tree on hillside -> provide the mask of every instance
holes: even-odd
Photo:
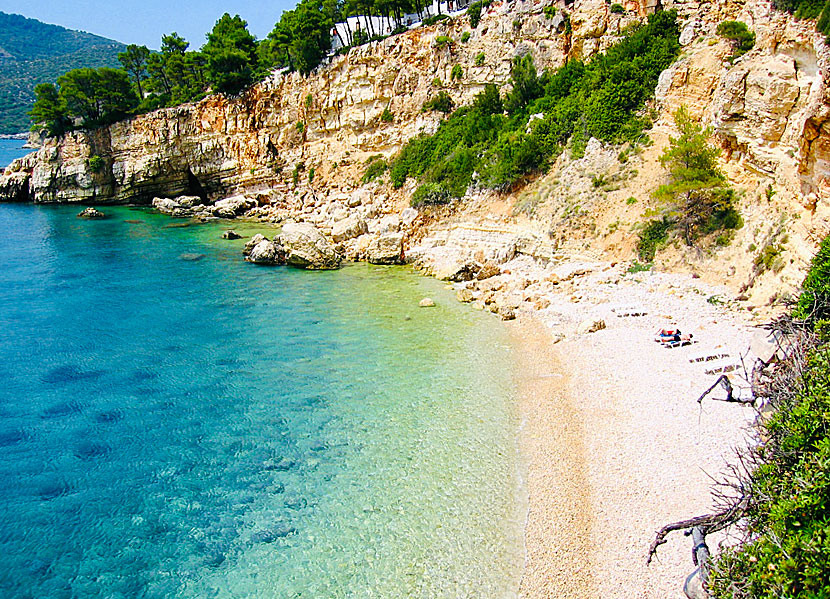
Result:
[[[232,17],[226,12],[216,23],[213,29],[207,36],[208,41],[202,49],[207,65],[207,78],[215,91],[226,93],[236,93],[252,82],[258,66],[257,45],[255,37],[248,31],[246,22],[237,15]]]
[[[133,90],[126,72],[118,69],[101,68],[97,69],[78,69],[70,71],[58,79],[59,96],[68,116],[81,118],[85,127],[92,127],[115,121],[129,114],[138,105],[138,99]]]
[[[176,32],[162,36],[161,52],[150,54],[147,60],[147,70],[146,91],[152,92],[142,102],[141,111],[148,110],[164,106],[170,106],[198,99],[203,94],[207,84],[205,75],[206,61],[203,55],[198,52],[188,51],[189,43]]]
[[[126,51],[119,53],[118,58],[126,71],[134,78],[139,98],[144,98],[144,91],[142,85],[142,81],[147,77],[147,62],[150,55],[149,49],[145,46],[140,46],[132,44],[127,46]]]
[[[334,24],[324,11],[324,4],[317,0],[303,0],[294,10],[285,12],[268,37],[270,64],[284,66],[306,75],[318,66],[331,48],[331,30]]]
[[[664,201],[668,207],[668,216],[673,219],[681,230],[686,243],[691,246],[700,233],[719,228],[736,228],[740,220],[734,207],[734,192],[716,163],[720,150],[709,145],[708,141],[712,131],[693,121],[684,106],[675,113],[675,123],[680,133],[679,137],[670,139],[670,146],[663,151],[660,161],[669,170],[671,182],[659,187],[654,194],[655,198]]]
[[[58,90],[54,84],[48,83],[41,83],[34,88],[36,99],[29,115],[35,127],[45,127],[50,136],[57,136],[64,132],[70,124],[60,98]]]

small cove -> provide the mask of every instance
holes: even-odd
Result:
[[[108,206],[106,221],[77,220],[78,206],[0,206],[2,272],[0,280],[0,469],[0,544],[7,558],[0,572],[0,587],[8,597],[515,597],[522,565],[522,514],[519,489],[513,359],[507,336],[488,316],[458,304],[440,283],[403,268],[356,264],[330,273],[258,268],[241,260],[242,241],[219,240],[226,222],[187,226],[147,210]],[[426,295],[436,298],[437,308],[418,309],[418,300]],[[233,223],[244,236],[262,229],[257,224]]]

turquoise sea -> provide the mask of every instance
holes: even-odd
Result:
[[[242,241],[222,241],[223,223],[195,225],[137,208],[102,208],[110,217],[97,222],[78,219],[79,206],[0,205],[0,532],[0,597],[9,598],[466,598],[515,597],[521,568],[523,507],[516,443],[517,430],[511,349],[496,319],[457,303],[440,282],[418,276],[407,268],[352,265],[330,273],[256,267],[241,260]],[[436,299],[437,308],[418,309],[418,300],[427,295]],[[236,230],[250,236],[258,226],[234,223]]]
[[[23,156],[32,151],[33,150],[21,148],[26,140],[12,140],[0,139],[0,170],[16,159]]]

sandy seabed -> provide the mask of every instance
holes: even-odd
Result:
[[[737,357],[747,348],[752,331],[746,322],[691,305],[683,316],[684,326],[701,341],[689,347],[667,349],[652,341],[655,330],[668,323],[653,303],[654,315],[637,318],[609,318],[606,329],[553,343],[552,328],[537,320],[521,319],[510,324],[519,353],[519,380],[522,426],[520,442],[525,464],[529,508],[526,529],[526,562],[519,595],[523,599],[560,598],[683,598],[682,583],[693,570],[691,541],[681,533],[673,533],[650,566],[646,566],[647,552],[657,530],[668,523],[712,511],[711,477],[719,478],[738,447],[748,442],[747,426],[756,418],[752,408],[708,400],[699,405],[696,399],[715,379],[689,357],[716,348]],[[708,539],[713,550],[728,537],[713,536]]]

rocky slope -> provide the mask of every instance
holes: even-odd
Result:
[[[0,196],[7,201],[103,203],[118,202],[150,203],[154,197],[196,196],[204,205],[244,193],[250,215],[279,222],[288,218],[314,223],[351,257],[391,256],[397,251],[441,277],[468,278],[488,262],[498,265],[522,253],[544,261],[582,257],[615,261],[632,259],[638,226],[652,207],[651,193],[665,176],[658,159],[672,132],[671,115],[681,104],[712,127],[723,149],[723,168],[741,191],[740,207],[745,224],[727,247],[703,252],[676,245],[659,253],[656,268],[689,271],[729,285],[737,298],[756,307],[795,288],[817,241],[828,232],[828,175],[830,171],[830,105],[824,77],[830,52],[812,24],[773,10],[767,0],[701,2],[648,0],[627,2],[625,14],[614,14],[603,0],[580,0],[568,6],[559,2],[557,16],[548,19],[542,11],[548,2],[494,2],[473,31],[465,16],[358,48],[308,77],[276,73],[238,98],[210,97],[200,102],[143,115],[95,132],[75,132],[45,143],[40,151],[14,163],[0,179]],[[571,55],[586,58],[612,44],[626,25],[640,20],[658,6],[677,9],[681,17],[683,54],[661,77],[655,99],[656,125],[648,134],[654,143],[620,162],[620,149],[591,142],[584,158],[570,161],[567,151],[547,174],[512,196],[474,191],[454,210],[403,215],[412,186],[396,191],[384,183],[360,184],[366,159],[374,154],[391,155],[410,137],[436,129],[440,116],[421,112],[421,105],[442,86],[459,105],[469,102],[485,83],[506,84],[512,57],[531,52],[539,68],[560,66]],[[718,22],[730,19],[745,21],[758,37],[754,49],[730,65],[729,45],[714,34]],[[758,253],[769,244],[779,249],[775,269],[760,270],[755,264]],[[462,80],[450,83],[452,66],[462,66]],[[199,214],[227,216],[210,205]],[[380,118],[386,108],[394,115],[391,123]],[[566,28],[562,9],[570,14],[571,33]],[[452,44],[436,43],[438,36],[450,36]],[[598,176],[610,183],[599,187],[593,184]]]

